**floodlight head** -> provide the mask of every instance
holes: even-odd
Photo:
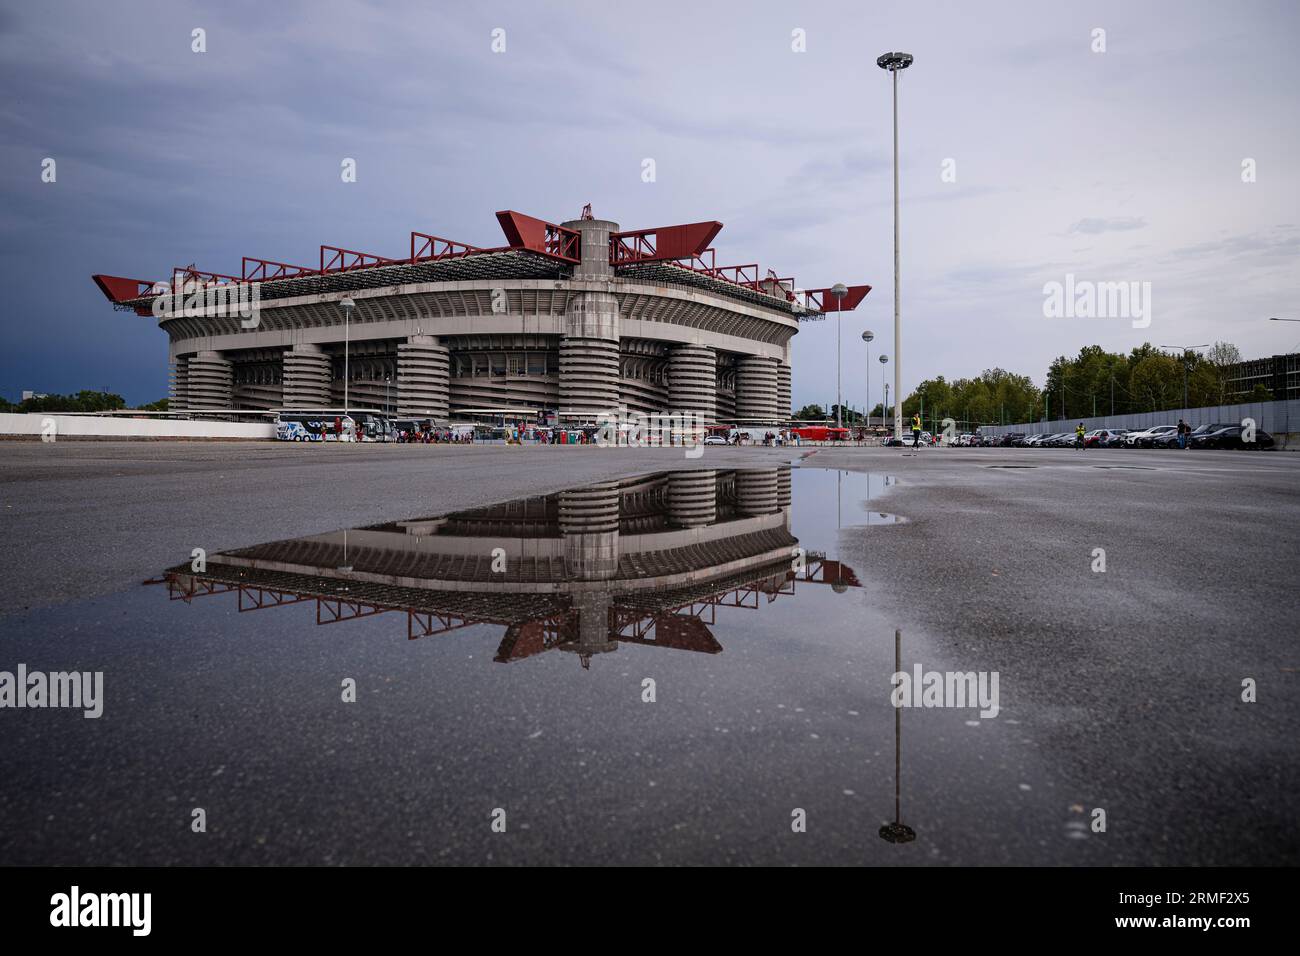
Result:
[[[846,285],[842,283],[836,283],[830,290],[832,295],[838,300],[841,300],[848,295],[848,289]]]
[[[879,360],[881,364],[887,364],[889,360],[888,355],[884,354],[879,356]]]
[[[863,332],[861,337],[864,342],[869,342],[873,341],[874,337],[874,332],[868,330]]]
[[[355,308],[355,301],[350,297],[345,297],[339,301],[339,307],[346,312],[348,312]]]
[[[888,52],[878,57],[877,61],[877,65],[881,68],[892,72],[904,69],[911,65],[913,61],[913,57],[910,53],[896,52]]]

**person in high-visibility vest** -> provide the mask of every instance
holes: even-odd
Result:
[[[922,421],[919,414],[914,414],[912,421],[912,431],[914,442],[914,447],[918,447],[921,438],[922,430]]]
[[[1075,432],[1076,438],[1075,443],[1076,447],[1082,449],[1086,447],[1085,436],[1085,428],[1082,422],[1077,425]]]

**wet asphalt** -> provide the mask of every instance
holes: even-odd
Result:
[[[955,449],[710,449],[696,462],[670,450],[65,443],[0,445],[1,571],[8,585],[0,623],[0,670],[19,662],[122,673],[105,719],[3,710],[0,863],[457,863],[1294,864],[1300,856],[1297,791],[1300,456],[1284,453]],[[475,506],[617,476],[683,467],[765,467],[799,462],[792,519],[798,538],[851,564],[864,587],[833,599],[808,587],[752,616],[725,617],[715,630],[726,650],[715,658],[629,646],[584,673],[563,653],[504,667],[489,663],[495,632],[409,644],[376,621],[313,629],[285,609],[245,616],[222,604],[175,608],[140,583],[201,546],[214,550]],[[893,669],[895,632],[906,667],[1000,673],[1002,713],[989,722],[951,711],[903,711],[896,755],[894,713],[876,692]],[[899,847],[878,838],[897,798],[918,839]],[[341,710],[333,690],[341,673],[356,677],[366,709]],[[513,814],[509,841],[484,825],[498,805]],[[647,673],[663,687],[662,705],[644,706],[638,692]],[[808,810],[809,831],[793,839],[788,822],[792,807]],[[203,837],[187,826],[197,805],[213,820]],[[868,524],[872,509],[903,517],[904,524]],[[1256,683],[1257,702],[1241,701],[1244,679]],[[858,473],[896,478],[885,488]],[[894,759],[904,768],[895,794]]]

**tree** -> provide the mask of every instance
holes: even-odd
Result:
[[[794,415],[794,419],[805,420],[814,420],[821,421],[828,417],[824,409],[819,404],[806,405]]]
[[[1130,380],[1131,393],[1144,407],[1140,410],[1159,411],[1181,405],[1182,387],[1182,368],[1179,362],[1167,355],[1156,352],[1141,359],[1133,368]]]
[[[1213,404],[1227,404],[1230,398],[1229,378],[1242,361],[1241,355],[1236,346],[1226,342],[1216,342],[1208,350],[1205,357],[1214,373],[1217,386],[1217,393],[1213,399]]]
[[[79,412],[83,413],[114,410],[126,408],[126,401],[119,395],[97,391],[83,390],[72,396],[53,394],[25,400],[17,407],[20,412]]]

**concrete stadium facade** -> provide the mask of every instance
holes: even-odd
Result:
[[[428,261],[388,260],[334,272],[314,271],[256,281],[259,303],[257,326],[246,329],[239,315],[162,314],[158,324],[169,336],[172,408],[193,410],[343,407],[345,335],[351,407],[384,409],[403,417],[458,418],[486,409],[521,409],[556,413],[562,422],[590,422],[611,411],[697,413],[707,421],[777,422],[791,413],[791,342],[802,320],[823,317],[820,304],[795,293],[792,280],[757,280],[743,283],[721,277],[721,272],[653,257],[616,264],[611,244],[620,234],[617,222],[584,217],[551,229],[576,238],[565,261],[528,242]],[[153,297],[120,293],[122,279],[95,277],[115,305],[146,314]],[[356,303],[345,331],[344,298]]]

